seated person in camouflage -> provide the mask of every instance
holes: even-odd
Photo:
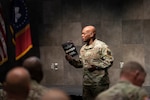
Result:
[[[70,98],[68,94],[64,91],[56,88],[52,88],[48,90],[43,96],[41,100],[70,100]]]
[[[4,84],[4,89],[6,93],[6,94],[3,100],[27,100],[30,89],[30,76],[27,70],[23,68],[19,67],[17,67],[9,71],[6,77],[6,82]]]
[[[39,58],[35,56],[31,56],[33,57],[30,57],[24,60],[23,65],[24,68],[27,69],[31,77],[31,83],[30,81],[31,85],[31,89],[30,94],[29,93],[30,98],[36,98],[38,100],[40,99],[42,95],[46,92],[47,88],[41,85],[40,83],[43,77],[42,63],[41,62]]]
[[[148,95],[146,91],[141,87],[145,80],[146,74],[146,73],[143,68],[139,63],[131,61],[132,62],[129,62],[123,65],[122,72],[121,70],[120,77],[120,81],[118,83],[107,90],[103,92],[97,96],[96,100],[149,100],[148,97]]]

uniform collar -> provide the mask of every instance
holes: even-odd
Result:
[[[83,49],[88,50],[94,48],[95,44],[95,41],[97,41],[97,39],[95,39],[92,44],[89,45],[85,44],[85,48]]]

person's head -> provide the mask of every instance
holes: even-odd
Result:
[[[16,67],[12,69],[7,73],[6,78],[4,85],[4,89],[6,92],[9,99],[12,98],[16,100],[20,100],[18,99],[22,100],[26,98],[27,98],[30,88],[30,76],[27,70],[20,66]]]
[[[124,64],[120,75],[122,79],[126,79],[130,81],[132,83],[137,86],[140,86],[141,87],[145,80],[146,74],[145,70],[144,69],[140,63],[139,65],[139,63],[134,61],[130,61],[130,62]]]
[[[68,94],[62,90],[55,88],[51,88],[53,89],[50,89],[47,91],[48,92],[44,94],[41,100],[70,100],[70,98]]]
[[[32,80],[34,80],[38,82],[39,84],[41,80],[42,80],[43,76],[42,64],[39,58],[35,56],[30,56],[32,57],[28,57],[28,58],[24,60],[23,65],[23,67],[27,69],[29,72]]]
[[[82,35],[82,40],[85,42],[90,42],[94,40],[96,35],[96,28],[93,26],[92,26],[88,25],[90,26],[86,26],[82,29],[82,33],[81,37]]]

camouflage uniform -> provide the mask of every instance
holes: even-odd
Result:
[[[84,68],[83,81],[83,100],[94,100],[95,96],[99,93],[109,88],[109,79],[107,70],[112,64],[114,59],[113,58],[110,50],[107,45],[103,42],[96,39],[95,39],[93,43],[90,45],[86,45],[86,44],[81,48],[80,53],[80,57],[79,55],[80,60],[79,61],[75,60],[71,61],[70,64],[76,67],[82,67]],[[95,66],[93,70],[92,66]]]
[[[43,86],[36,82],[37,81],[32,80],[31,83],[31,89],[29,93],[28,99],[26,100],[41,100],[42,95],[47,91],[47,88]]]
[[[103,92],[97,96],[96,100],[149,100],[148,95],[146,91],[140,87],[138,87],[134,85],[127,81],[121,81],[119,82],[115,85],[110,88],[104,92]]]

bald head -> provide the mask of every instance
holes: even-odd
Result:
[[[12,95],[17,96],[15,95],[19,96],[23,96],[23,98],[27,97],[28,93],[29,93],[30,85],[30,76],[27,70],[23,68],[19,67],[15,67],[17,68],[14,68],[7,73],[6,79],[6,83],[4,84],[4,88],[6,91],[8,95]]]
[[[88,25],[90,26],[85,26],[82,30],[82,37],[83,41],[89,43],[90,44],[94,41],[96,34],[96,28],[94,26]]]
[[[86,26],[82,29],[86,29],[86,28],[95,30],[95,26],[89,25]]]
[[[24,60],[23,65],[23,67],[27,69],[29,72],[31,76],[31,79],[36,80],[38,83],[42,80],[43,76],[42,64],[39,58],[35,56],[32,56]]]
[[[88,25],[90,26],[85,26],[82,31],[83,32],[92,33],[96,34],[96,28],[94,26]]]
[[[56,89],[51,89],[47,91],[47,92],[42,98],[42,100],[70,100],[70,97],[67,95],[68,94],[63,91],[59,89],[54,88]]]

